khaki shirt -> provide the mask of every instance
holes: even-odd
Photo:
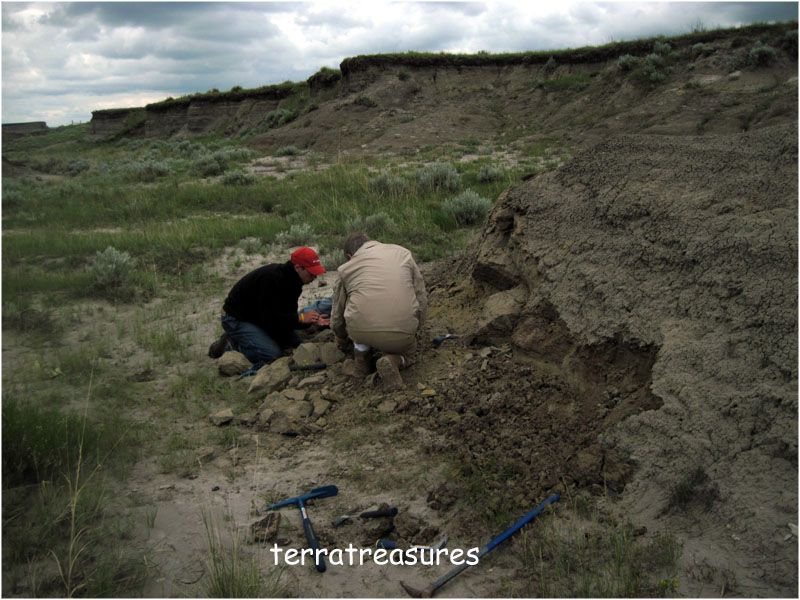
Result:
[[[351,259],[338,268],[340,279],[334,291],[331,319],[331,327],[338,337],[348,337],[348,332],[388,332],[414,334],[424,321],[427,308],[427,295],[423,278],[410,252],[401,246],[373,241],[368,241],[358,249]]]

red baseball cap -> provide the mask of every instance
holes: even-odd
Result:
[[[291,254],[291,261],[294,265],[299,266],[316,276],[323,274],[327,271],[326,270],[320,261],[319,256],[312,248],[306,247],[300,247]]]

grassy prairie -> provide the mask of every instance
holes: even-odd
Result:
[[[461,251],[498,193],[536,165],[527,164],[511,169],[487,156],[466,164],[456,160],[476,145],[436,152],[430,149],[412,164],[407,157],[339,160],[299,153],[306,168],[285,171],[282,176],[225,177],[246,170],[254,159],[274,160],[218,137],[178,141],[127,139],[98,143],[89,141],[87,125],[77,125],[4,143],[2,268],[4,348],[16,349],[3,363],[3,582],[10,595],[135,595],[141,592],[150,564],[146,550],[130,542],[142,528],[152,529],[156,516],[152,507],[120,492],[136,461],[156,455],[156,470],[179,477],[192,477],[199,467],[198,452],[208,446],[249,444],[248,437],[232,439],[201,427],[175,428],[176,418],[201,423],[222,397],[240,412],[251,402],[243,390],[193,362],[197,347],[206,343],[191,316],[203,312],[203,298],[220,297],[225,284],[209,265],[228,248],[251,254],[268,252],[272,246],[313,245],[333,261],[342,261],[340,246],[349,232],[361,229],[382,240],[407,245],[422,262]],[[217,592],[234,589],[241,562],[226,562],[211,541],[209,559]],[[446,202],[471,189],[469,228]],[[247,566],[247,591],[263,585]]]

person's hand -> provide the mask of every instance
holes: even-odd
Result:
[[[320,316],[317,322],[317,324],[321,327],[329,327],[331,321],[329,317],[325,317],[321,315]]]
[[[320,319],[320,315],[317,311],[311,310],[301,314],[300,322],[306,324],[313,324],[318,323]]]

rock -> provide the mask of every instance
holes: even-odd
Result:
[[[303,419],[311,415],[312,407],[311,403],[304,400],[286,397],[285,392],[272,392],[265,400],[259,409],[262,413],[268,409],[274,411],[273,421],[279,413],[286,415],[289,419]]]
[[[418,545],[430,545],[439,533],[439,528],[431,525],[428,525],[421,528],[419,532],[411,538],[411,542]]]
[[[195,454],[199,463],[205,463],[209,462],[214,459],[216,450],[212,447],[201,447],[196,450]]]
[[[417,389],[420,391],[424,390],[427,388],[426,384],[419,382],[417,384]]]
[[[355,363],[353,359],[345,359],[342,364],[342,374],[347,377],[351,378],[355,376]]]
[[[446,483],[442,483],[433,490],[429,491],[426,500],[427,503],[433,510],[442,511],[449,509],[456,501],[458,497],[455,491]]]
[[[404,539],[410,541],[422,528],[422,523],[420,519],[407,511],[400,511],[398,515],[394,519],[394,525],[399,536]]]
[[[729,80],[736,80],[740,79],[741,75],[741,71],[734,71],[729,74],[728,77]]]
[[[313,338],[315,343],[323,343],[328,342],[335,341],[335,335],[332,330],[328,329],[324,329],[316,334]]]
[[[313,417],[321,417],[326,414],[332,403],[328,401],[320,398],[318,399],[314,399],[312,404],[313,408],[312,413]]]
[[[211,414],[208,417],[210,421],[213,425],[220,426],[230,423],[233,420],[234,416],[232,409],[228,408]]]
[[[318,374],[302,379],[297,385],[298,388],[303,388],[311,386],[319,385],[323,384],[326,380],[326,375],[322,374]]]
[[[300,366],[306,366],[321,362],[320,351],[320,345],[313,343],[303,343],[294,350],[292,357],[295,363]]]
[[[508,290],[496,293],[488,297],[484,305],[483,315],[479,321],[476,335],[497,334],[506,334],[510,333],[517,321],[528,294],[527,288],[523,286],[518,286]]]
[[[263,428],[268,428],[271,420],[276,412],[271,409],[267,408],[260,411],[258,418],[258,425]]]
[[[255,522],[250,525],[250,543],[265,543],[274,540],[277,536],[280,525],[281,518],[281,514],[277,512],[270,512],[263,518]]]
[[[284,386],[288,382],[291,377],[292,373],[289,369],[291,357],[282,357],[275,361],[262,367],[254,377],[248,389],[248,393],[255,393],[264,391],[271,392]]]
[[[283,389],[282,395],[292,400],[302,401],[306,400],[307,396],[307,392],[304,390],[291,388]]]
[[[397,406],[397,402],[390,400],[385,400],[377,406],[377,411],[385,414],[393,412]]]
[[[335,342],[328,342],[320,345],[320,357],[321,361],[328,365],[332,365],[344,360],[345,354],[339,350]]]
[[[446,425],[457,425],[461,420],[461,415],[453,410],[447,410],[439,415],[438,420],[441,424]]]
[[[432,397],[437,395],[437,393],[434,389],[430,388],[424,388],[419,394],[423,397]]]
[[[493,349],[492,347],[484,347],[486,348],[482,348],[479,352],[479,356],[483,358],[486,358],[492,355]]]
[[[259,416],[257,413],[246,413],[233,418],[232,424],[236,425],[240,425],[248,427],[252,427],[258,422]]]
[[[340,402],[344,399],[341,394],[335,391],[331,390],[327,388],[324,388],[320,391],[321,397],[335,403]]]
[[[217,364],[219,373],[224,376],[231,376],[238,375],[251,368],[252,364],[250,362],[242,353],[235,351],[227,351],[218,359]]]
[[[269,432],[286,435],[297,435],[298,433],[296,425],[292,420],[287,417],[285,413],[276,413],[269,422]]]
[[[327,426],[327,419],[323,417],[322,417],[316,420],[315,424],[321,428],[323,428]]]

